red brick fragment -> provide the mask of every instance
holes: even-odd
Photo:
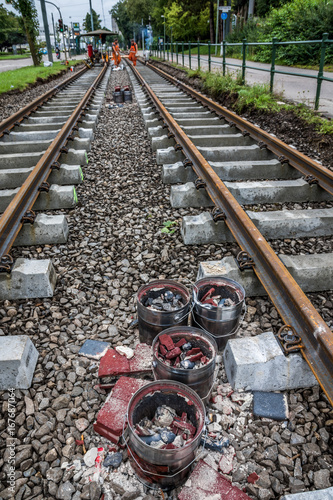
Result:
[[[199,348],[193,348],[187,352],[186,355],[187,356],[189,356],[200,353],[201,351],[201,349]]]
[[[174,363],[175,366],[178,366],[180,363],[180,358],[178,355]]]
[[[123,431],[127,424],[125,420],[128,404],[134,393],[140,388],[148,383],[147,381],[139,379],[135,379],[127,377],[121,377],[117,382],[111,394],[97,415],[97,420],[94,424],[94,430],[114,443],[117,444]]]
[[[172,444],[174,443],[170,443],[166,445],[164,449],[176,449],[176,447]]]
[[[209,360],[210,359],[205,356],[204,355],[201,359],[201,363],[207,364]]]
[[[182,421],[185,422],[187,421],[187,414],[184,412],[183,411],[181,418]]]
[[[103,357],[101,358],[98,375],[101,378],[112,376],[129,375],[143,373],[149,373],[151,369],[152,354],[151,347],[146,344],[138,344],[134,352],[134,357],[130,360],[123,356],[113,349],[109,349]]]
[[[175,417],[173,421],[173,426],[182,430],[183,431],[189,431],[190,435],[192,436],[196,433],[196,429],[191,423],[182,421],[179,417]]]
[[[166,334],[162,334],[159,338],[159,342],[165,346],[168,351],[170,351],[174,349],[174,343],[171,337]]]
[[[250,474],[247,478],[247,482],[253,484],[259,479],[259,476],[255,473],[257,472],[254,472]]]
[[[159,349],[161,354],[164,356],[166,355],[168,351],[167,350],[162,344],[160,344]]]
[[[194,362],[202,358],[203,357],[203,353],[201,352],[199,353],[194,355],[189,358],[190,361],[193,362]]]
[[[216,289],[212,288],[202,297],[201,302],[202,304],[211,294],[212,293],[216,291],[214,290]]]
[[[181,354],[181,349],[177,347],[173,349],[166,354],[166,358],[168,359],[172,359],[175,358]]]
[[[186,339],[182,338],[184,339],[179,340],[175,345],[175,347],[180,347],[185,344],[187,343]]]

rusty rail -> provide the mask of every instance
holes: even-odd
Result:
[[[148,63],[147,66],[180,88],[189,95],[201,103],[219,116],[223,117],[226,121],[235,125],[242,133],[244,132],[258,142],[263,142],[267,147],[271,151],[283,162],[285,161],[298,170],[304,175],[314,179],[324,189],[333,196],[333,172],[323,166],[280,140],[232,112],[173,77],[162,70]]]
[[[61,84],[57,85],[41,96],[37,98],[26,106],[6,119],[0,123],[0,138],[4,135],[9,133],[11,129],[17,126],[33,112],[35,111],[56,94],[85,73],[89,68],[85,67],[78,72],[71,76],[63,82]]]
[[[23,218],[33,206],[34,203],[38,196],[41,189],[48,188],[46,182],[50,174],[51,168],[59,168],[58,160],[62,152],[66,152],[66,145],[68,141],[74,139],[74,135],[70,135],[75,131],[76,123],[82,121],[81,117],[85,115],[84,111],[92,97],[96,89],[106,72],[107,66],[106,64],[73,112],[46,151],[38,162],[13,199],[3,214],[0,219],[0,261],[7,262],[8,254],[13,243],[23,224]]]
[[[242,250],[247,252],[254,263],[254,271],[264,287],[285,323],[293,327],[302,340],[303,346],[301,351],[332,405],[333,402],[333,333],[324,321],[257,228],[209,164],[166,109],[137,70],[130,64],[132,70],[146,91],[165,121],[176,140],[181,146],[184,154],[192,163],[192,167],[195,172],[204,182],[208,195],[217,207],[225,213],[225,221]]]

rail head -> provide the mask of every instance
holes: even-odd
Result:
[[[248,253],[254,263],[253,269],[261,282],[286,325],[291,325],[303,342],[302,354],[322,387],[331,404],[333,403],[333,333],[314,307],[268,243],[228,189],[196,147],[166,109],[137,69],[130,65],[130,67],[161,115],[175,139],[181,146],[185,157],[189,159],[196,174],[205,182],[207,193],[213,202],[226,216],[225,221],[242,250]]]

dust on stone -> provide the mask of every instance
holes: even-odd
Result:
[[[179,294],[174,294],[171,289],[165,288],[154,288],[147,292],[141,300],[142,304],[149,309],[156,311],[163,311],[170,312],[175,311],[183,307],[184,305],[182,296]]]

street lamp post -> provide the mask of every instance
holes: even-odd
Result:
[[[163,47],[164,61],[165,59],[165,49],[166,37],[166,33],[165,29],[166,31],[165,21],[165,17],[164,15],[160,15],[162,16],[160,17],[164,19],[163,23],[164,25],[164,32]]]

